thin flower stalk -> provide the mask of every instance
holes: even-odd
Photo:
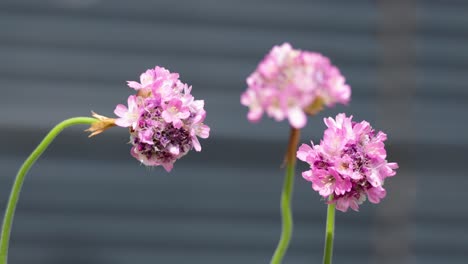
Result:
[[[54,127],[40,143],[21,166],[16,176],[14,184],[11,191],[4,218],[0,240],[0,264],[7,264],[7,260],[11,230],[16,207],[18,202],[20,193],[27,173],[37,160],[56,137],[56,136],[66,128],[76,125],[92,125],[99,121],[98,119],[87,117],[78,117],[65,120]]]
[[[277,264],[281,263],[284,257],[289,246],[293,230],[293,218],[292,213],[291,202],[293,191],[295,171],[296,158],[295,157],[295,148],[296,150],[300,139],[300,130],[292,127],[291,129],[287,152],[285,159],[286,167],[286,171],[281,198],[282,229],[281,236],[276,249],[271,260],[271,264]]]

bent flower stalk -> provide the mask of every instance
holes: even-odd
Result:
[[[63,129],[75,125],[91,125],[86,131],[91,132],[90,137],[99,134],[112,127],[117,126],[128,128],[130,133],[130,142],[133,146],[131,150],[131,155],[147,166],[163,166],[168,173],[173,167],[174,162],[188,153],[192,148],[201,152],[201,146],[198,137],[208,139],[210,128],[203,123],[206,116],[203,100],[195,100],[191,93],[191,87],[181,82],[177,73],[172,73],[164,68],[157,66],[153,69],[149,69],[140,76],[140,83],[129,80],[128,85],[138,92],[134,95],[130,95],[127,101],[128,105],[118,105],[114,112],[119,118],[115,119],[93,113],[94,118],[84,117],[70,118],[60,123],[51,130],[23,164],[17,174],[12,189],[3,221],[0,243],[0,264],[6,264],[7,260],[10,236],[13,219],[20,192],[26,175],[28,171],[55,138]]]

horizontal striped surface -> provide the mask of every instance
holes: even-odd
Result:
[[[54,124],[68,117],[88,115],[91,110],[110,116],[116,104],[123,103],[131,92],[125,85],[125,80],[136,80],[140,72],[157,64],[181,73],[182,80],[194,86],[193,95],[206,101],[207,123],[213,128],[210,139],[202,141],[203,150],[178,161],[173,172],[167,175],[160,167],[149,171],[128,155],[128,137],[124,130],[114,129],[89,141],[78,126],[65,131],[33,168],[24,187],[14,225],[9,263],[258,263],[268,263],[280,233],[279,200],[283,171],[280,167],[289,129],[285,122],[279,124],[265,118],[257,126],[246,122],[247,109],[239,104],[239,95],[245,88],[245,79],[272,45],[288,41],[299,48],[322,52],[338,65],[353,89],[353,99],[349,106],[339,106],[310,119],[302,134],[301,142],[320,140],[324,126],[320,118],[344,111],[354,115],[356,120],[366,119],[388,133],[389,159],[401,164],[398,176],[387,181],[388,197],[379,205],[364,204],[360,213],[338,213],[335,263],[379,263],[380,250],[387,250],[390,259],[402,255],[406,263],[465,263],[468,255],[468,213],[463,201],[468,199],[465,163],[468,146],[468,88],[468,45],[468,3],[464,1],[418,1],[413,11],[415,31],[408,46],[395,49],[390,57],[384,57],[387,47],[404,43],[407,36],[401,33],[407,20],[396,18],[387,26],[381,4],[370,1],[243,0],[233,1],[126,1],[122,0],[46,1],[5,0],[0,2],[0,150],[0,200],[2,209],[6,203],[15,172],[27,155]],[[299,175],[305,164],[299,164],[294,196],[295,228],[294,238],[285,263],[313,263],[321,260],[325,212],[323,201]],[[381,84],[390,77],[395,87],[388,91]],[[400,197],[409,197],[400,206],[392,204]],[[411,65],[400,65],[407,58]]]

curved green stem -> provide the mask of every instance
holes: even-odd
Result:
[[[75,125],[87,124],[89,125],[99,120],[88,117],[77,117],[64,120],[53,128],[30,155],[23,164],[17,173],[15,181],[11,191],[5,214],[1,233],[0,244],[0,264],[6,264],[7,262],[8,248],[13,218],[21,189],[27,172],[45,150],[59,133],[66,128]]]
[[[325,244],[323,262],[325,264],[332,264],[333,246],[334,235],[335,213],[335,204],[329,203],[327,209],[326,231]],[[331,195],[329,200],[333,200],[333,195],[332,197]]]
[[[270,264],[280,264],[288,248],[291,239],[293,228],[293,222],[291,206],[291,202],[293,190],[294,180],[295,165],[297,145],[298,145],[300,134],[300,130],[291,127],[291,132],[288,146],[288,150],[286,156],[286,171],[281,198],[282,226],[282,230],[280,239],[271,261]]]

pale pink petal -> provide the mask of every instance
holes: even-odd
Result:
[[[124,105],[121,104],[117,105],[114,111],[115,114],[120,117],[124,117],[125,115],[128,111],[127,107]]]
[[[163,115],[161,115],[165,122],[170,123],[173,121],[173,115],[171,115],[171,113],[167,111],[163,111],[162,114]]]
[[[251,108],[247,116],[248,120],[252,122],[256,122],[260,121],[263,114],[263,110],[259,107],[257,108]]]
[[[382,186],[383,182],[382,178],[381,177],[378,169],[376,168],[371,168],[369,175],[368,174],[367,179],[371,185],[375,187],[379,187]]]
[[[173,167],[173,163],[164,163],[162,164],[161,164],[166,171],[169,172],[171,171]]]
[[[204,139],[209,137],[210,131],[210,127],[204,124],[201,124],[196,127],[196,135],[200,137],[200,138],[204,138]]]
[[[384,188],[380,187],[373,187],[367,190],[367,195],[370,202],[375,204],[379,203],[381,199],[382,199],[386,196],[386,192]]]
[[[134,90],[138,90],[142,88],[141,84],[137,82],[133,81],[127,81],[127,85],[131,88],[136,89]]]
[[[302,177],[307,180],[310,181],[311,181],[311,180],[313,176],[312,172],[313,171],[310,170],[302,172]]]
[[[179,147],[174,145],[170,145],[168,149],[171,154],[175,155],[179,155],[180,151]]]
[[[140,130],[138,135],[141,141],[141,142],[152,145],[154,144],[153,138],[154,132],[150,129],[146,129],[148,130],[141,131]]]
[[[172,121],[173,126],[176,128],[181,128],[183,126],[183,122],[179,119],[175,119],[175,117]]]
[[[192,111],[192,113],[195,113],[195,117],[194,117],[192,122],[195,124],[200,123],[204,121],[206,117],[206,111],[202,109],[197,111]]]
[[[138,109],[138,105],[137,100],[138,102],[137,96],[131,95],[133,96],[129,96],[127,100],[127,104],[128,104],[129,111],[133,112],[137,110]]]
[[[358,202],[354,199],[351,199],[347,202],[349,202],[349,207],[352,207],[350,208],[357,212],[359,211],[359,206]]]
[[[330,117],[326,118],[323,119],[323,120],[326,125],[328,128],[332,128],[337,127],[335,120],[336,119],[334,119]]]
[[[182,112],[179,112],[178,117],[181,119],[185,119],[189,117],[190,116],[190,112],[187,110],[186,110]]]
[[[204,106],[204,100],[194,100],[190,105],[190,107],[194,109],[195,112],[197,112],[201,110],[203,110]]]
[[[301,108],[296,107],[294,108],[290,108],[288,111],[288,118],[291,125],[292,126],[295,128],[299,129],[304,127],[306,123],[307,119],[305,114]]]
[[[340,211],[345,212],[348,210],[349,206],[350,206],[349,201],[348,199],[341,198],[336,200],[336,209]]]
[[[201,146],[199,141],[197,137],[196,136],[192,136],[192,143],[194,148],[197,152],[201,151]]]
[[[306,144],[302,144],[299,148],[296,155],[298,159],[303,160],[301,161],[306,161],[308,156],[313,150],[313,148]]]
[[[120,118],[115,120],[115,124],[120,127],[128,127],[132,126],[132,122],[126,119]]]

